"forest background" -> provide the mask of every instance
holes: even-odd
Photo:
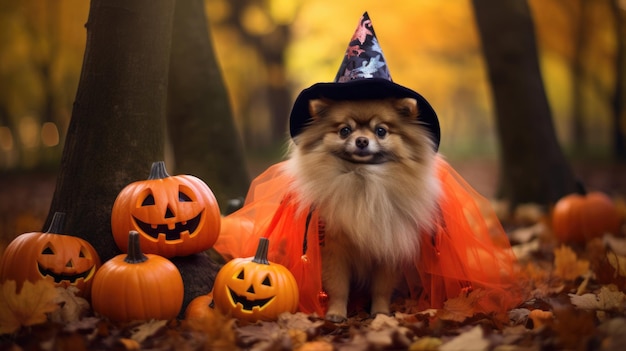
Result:
[[[484,195],[493,196],[497,170],[498,150],[491,92],[471,2],[467,0],[439,1],[432,0],[399,2],[303,0],[252,0],[242,1],[206,0],[205,4],[210,33],[228,92],[235,122],[243,143],[249,176],[253,177],[270,164],[282,158],[286,137],[286,120],[295,95],[313,83],[333,80],[351,34],[360,15],[365,11],[369,12],[395,82],[416,90],[426,97],[438,113],[442,131],[441,153]],[[0,251],[14,236],[27,231],[40,230],[47,215],[81,71],[86,39],[85,23],[89,12],[89,2],[76,0],[37,1],[25,0],[19,2],[0,0],[0,239]],[[613,105],[618,71],[616,61],[618,44],[624,33],[617,20],[623,10],[621,1],[530,0],[542,73],[558,138],[569,159],[583,178],[594,187],[614,193],[623,192],[620,155],[614,144],[615,127]],[[165,162],[172,167],[176,164],[170,153]],[[595,179],[589,169],[605,171]],[[617,128],[626,124],[622,115]],[[523,133],[533,133],[530,126]]]

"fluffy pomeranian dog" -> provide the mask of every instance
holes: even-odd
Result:
[[[435,171],[435,148],[426,128],[420,124],[418,102],[412,98],[388,98],[380,100],[335,101],[324,99],[309,100],[309,110],[312,120],[295,138],[291,146],[287,170],[294,178],[292,190],[303,203],[315,204],[325,225],[325,239],[322,251],[322,283],[329,297],[326,319],[336,323],[347,319],[347,306],[351,287],[371,292],[371,314],[389,314],[391,297],[404,264],[415,259],[420,251],[420,238],[416,233],[428,232],[435,221],[440,186]]]

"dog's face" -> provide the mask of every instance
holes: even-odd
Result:
[[[327,152],[345,161],[358,164],[380,164],[392,161],[399,161],[409,158],[414,158],[416,152],[424,148],[432,147],[432,143],[419,123],[417,101],[411,98],[394,99],[353,101],[334,101],[322,99],[311,100],[309,106],[313,121],[298,138],[297,143],[302,150],[308,152]]]

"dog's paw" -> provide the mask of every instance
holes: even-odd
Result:
[[[336,314],[326,314],[325,319],[328,321],[335,323],[342,323],[348,320],[347,319],[345,316],[344,316]]]

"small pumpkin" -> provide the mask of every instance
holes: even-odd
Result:
[[[185,256],[201,252],[212,247],[220,233],[220,211],[215,196],[207,185],[200,179],[190,175],[170,176],[167,172],[163,161],[153,163],[148,179],[131,183],[118,194],[112,209],[111,223],[114,239],[120,250],[125,251],[128,246],[128,232],[132,230],[139,232],[142,247],[145,253],[157,254],[166,257]]]
[[[268,238],[260,238],[255,256],[246,258],[236,258],[226,263],[220,270],[215,279],[213,291],[214,304],[222,313],[230,314],[234,317],[250,321],[263,320],[271,321],[276,320],[281,313],[286,312],[296,313],[299,301],[299,293],[297,283],[291,272],[285,267],[279,264],[267,261],[267,255],[269,243]]]
[[[211,318],[215,315],[216,311],[214,309],[212,291],[207,294],[198,296],[191,300],[187,307],[185,311],[185,320],[201,320],[207,318]]]
[[[562,197],[555,205],[552,214],[552,227],[555,237],[562,242],[577,242],[581,243],[608,233],[618,234],[619,232],[622,220],[618,210],[612,200],[604,193],[595,191],[581,194],[572,194]]]
[[[50,227],[46,232],[32,232],[19,235],[7,246],[0,262],[0,283],[9,280],[16,280],[18,293],[26,280],[33,282],[44,279],[53,282],[56,286],[66,288],[74,285],[78,290],[77,295],[83,297],[89,297],[93,278],[101,263],[96,250],[86,241],[78,237],[62,234],[65,220],[65,213],[55,212]]]
[[[128,243],[128,254],[121,254],[104,263],[95,276],[92,289],[92,306],[94,311],[115,321],[126,322],[137,320],[148,320],[152,319],[167,320],[175,318],[179,313],[183,303],[184,291],[183,281],[180,273],[175,265],[165,258],[157,255],[141,253],[140,236],[136,231],[130,231]]]

